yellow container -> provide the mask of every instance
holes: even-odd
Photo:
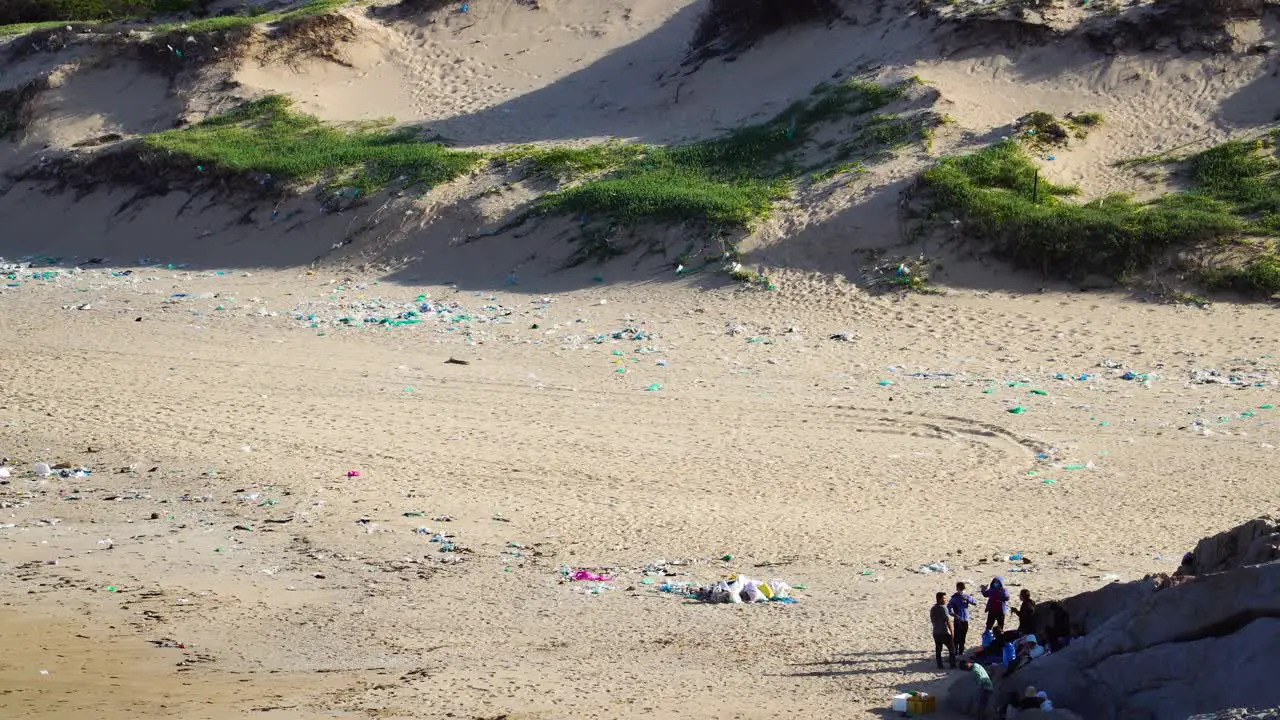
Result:
[[[937,707],[937,697],[921,693],[909,698],[907,702],[907,710],[908,714],[913,716],[930,714],[936,711]]]

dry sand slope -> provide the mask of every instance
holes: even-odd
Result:
[[[957,259],[948,296],[874,297],[855,287],[861,249],[893,243],[894,188],[929,162],[926,153],[899,157],[860,180],[787,209],[746,242],[750,259],[772,266],[777,291],[744,291],[702,277],[676,279],[660,258],[558,271],[564,241],[549,234],[453,247],[487,212],[454,206],[443,189],[397,247],[330,248],[363,214],[324,217],[294,233],[220,206],[184,213],[177,194],[115,214],[126,193],[52,196],[22,185],[0,197],[5,224],[0,254],[109,258],[98,264],[13,270],[0,288],[0,448],[14,470],[0,487],[1,716],[35,718],[526,718],[876,716],[900,690],[937,687],[926,615],[933,592],[998,574],[1046,599],[1168,568],[1195,540],[1274,507],[1280,336],[1271,307],[1225,303],[1202,309],[1143,303],[1122,294],[1015,291],[1044,283]],[[1113,160],[1258,127],[1275,108],[1274,58],[1096,56],[1073,44],[980,53],[926,44],[925,28],[889,11],[854,25],[786,31],[737,58],[670,82],[699,5],[675,1],[551,3],[543,10],[475,1],[475,26],[386,24],[353,14],[363,38],[347,51],[352,68],[310,62],[285,70],[245,64],[236,76],[250,90],[288,92],[323,118],[420,120],[467,145],[620,137],[667,142],[772,114],[833,73],[863,67],[934,82],[955,125],[940,133],[934,154],[989,140],[1026,110],[1100,110],[1115,120],[1053,167],[1092,194],[1130,186]],[[156,121],[125,89],[87,109],[67,90],[45,98],[42,117],[6,157],[26,157],[107,131],[146,132]],[[794,605],[703,605],[660,590],[662,582],[708,583],[738,573],[805,586]],[[613,574],[609,583],[562,582],[562,567]],[[392,275],[359,262],[417,257]],[[35,463],[69,463],[68,476],[37,477]],[[140,73],[134,86],[139,98],[158,89]],[[503,279],[532,252],[513,287]],[[946,575],[916,572],[943,561]]]

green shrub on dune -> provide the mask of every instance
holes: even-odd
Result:
[[[1113,195],[1082,203],[1070,199],[1079,193],[1075,187],[1056,185],[1039,176],[1037,165],[1017,142],[1006,140],[968,155],[945,158],[923,175],[924,184],[932,193],[936,208],[958,218],[965,235],[990,244],[999,254],[1017,264],[1055,276],[1079,280],[1094,274],[1123,281],[1172,250],[1249,235],[1280,236],[1280,163],[1270,140],[1228,142],[1192,156],[1187,164],[1192,185],[1188,191],[1167,194],[1148,202],[1137,202],[1127,195]],[[1275,263],[1263,255],[1237,273],[1219,279],[1215,284],[1258,292],[1280,291],[1280,274]]]

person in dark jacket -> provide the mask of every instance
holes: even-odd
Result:
[[[1036,604],[1032,598],[1029,590],[1024,588],[1020,592],[1020,603],[1017,613],[1019,620],[1019,625],[1018,632],[1019,636],[1033,635],[1037,634],[1036,616]]]
[[[984,585],[980,587],[980,592],[986,599],[986,611],[987,615],[986,630],[992,630],[997,638],[1004,633],[1004,623],[1008,607],[1009,595],[1003,584],[1002,578],[995,577],[990,586]]]
[[[935,655],[938,669],[943,669],[942,653],[943,649],[947,649],[951,668],[956,668],[956,659],[951,622],[946,607],[946,595],[943,591],[936,594],[935,605],[931,607],[930,616],[935,647]]]
[[[977,600],[965,592],[966,586],[964,582],[956,582],[956,591],[950,598],[947,604],[948,611],[953,620],[955,650],[957,655],[962,655],[966,649],[967,635],[969,623],[969,607],[978,605]]]

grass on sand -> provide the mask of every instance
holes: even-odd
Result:
[[[393,130],[386,122],[333,126],[294,111],[285,96],[267,96],[192,126],[146,136],[140,143],[159,157],[171,158],[175,165],[207,166],[224,173],[264,176],[295,185],[319,184],[327,188],[353,187],[366,194],[395,183],[436,185],[456,178],[486,159],[521,164],[526,171],[554,175],[568,184],[538,200],[532,211],[545,214],[587,214],[623,221],[701,221],[720,226],[746,226],[767,213],[774,202],[791,194],[792,180],[802,174],[799,155],[820,124],[876,110],[905,95],[917,82],[907,81],[890,87],[855,81],[821,89],[767,123],[737,129],[718,139],[673,147],[615,143],[584,147],[516,148],[494,155],[460,151],[420,137],[412,130]],[[879,151],[923,137],[924,114],[911,121],[875,116],[853,140],[869,151]]]
[[[629,144],[609,144],[583,148],[519,148],[506,154],[505,160],[528,160],[532,169],[563,178],[594,172],[594,176],[543,197],[536,208],[547,214],[590,214],[626,221],[696,221],[721,226],[749,226],[769,213],[774,203],[791,195],[793,181],[806,170],[801,165],[802,151],[821,126],[852,116],[863,115],[904,97],[918,83],[914,79],[888,86],[856,80],[817,88],[810,97],[795,104],[768,122],[736,129],[719,138],[686,145],[658,147]],[[895,148],[925,137],[924,115],[909,121],[878,115],[843,149],[870,152]],[[846,170],[855,168],[846,158],[838,157]]]
[[[192,0],[5,0],[0,6],[0,34],[13,34],[7,28],[54,23],[112,20],[152,15],[185,12],[200,4]]]
[[[186,22],[168,23],[154,27],[154,32],[167,32],[179,30],[189,33],[199,33],[229,30],[252,25],[267,24],[320,15],[331,12],[345,5],[348,0],[311,0],[305,4],[289,9],[268,12],[251,10],[248,14],[214,17]]]
[[[1280,292],[1280,257],[1273,249],[1264,252],[1251,259],[1241,266],[1206,268],[1200,272],[1200,279],[1210,290],[1232,290],[1247,295],[1268,297]]]
[[[156,24],[146,29],[158,33],[166,33],[180,30],[189,34],[222,31],[260,24],[267,24],[328,13],[346,4],[347,0],[310,0],[300,6],[274,11],[266,11],[255,5],[248,5],[245,14],[212,17],[186,21],[173,21]],[[0,25],[0,38],[17,36],[39,31],[60,28],[70,24],[80,27],[90,26],[95,23],[116,20],[141,18],[160,13],[174,14],[190,10],[196,4],[186,0],[164,0],[160,3],[137,2],[111,3],[118,10],[128,10],[122,14],[73,12],[59,15],[61,19]]]
[[[1275,150],[1276,132],[1261,140],[1228,142],[1196,154],[1186,162],[1192,186],[1185,192],[1168,194],[1149,202],[1137,202],[1125,195],[1113,195],[1086,203],[1071,202],[1078,189],[1037,179],[1037,167],[1017,142],[1004,141],[969,155],[945,158],[924,174],[925,185],[931,190],[939,207],[962,221],[965,234],[991,242],[997,251],[1017,264],[1038,269],[1046,274],[1076,279],[1097,275],[1123,280],[1146,267],[1171,250],[1209,241],[1226,241],[1247,236],[1280,237],[1280,163]],[[1211,286],[1232,287],[1255,294],[1280,292],[1280,260],[1268,252],[1255,257],[1242,268],[1216,271],[1206,278]]]
[[[369,123],[342,128],[327,125],[313,117],[292,112],[290,99],[280,96],[270,96],[244,104],[228,113],[186,128],[149,135],[142,142],[150,149],[235,172],[270,174],[274,179],[296,183],[320,182],[327,187],[353,187],[365,195],[396,182],[433,185],[447,182],[471,170],[484,157],[480,154],[453,150],[438,143],[422,141],[411,131],[392,130],[382,123]]]
[[[494,154],[456,150],[385,122],[335,126],[294,111],[288,98],[269,95],[192,126],[154,134],[86,160],[67,157],[62,165],[45,167],[44,176],[84,189],[108,182],[131,182],[163,193],[179,182],[258,194],[266,184],[274,191],[308,186],[359,198],[389,186],[438,185],[457,178],[486,161],[515,165],[519,172],[556,176],[561,188],[536,200],[517,222],[539,214],[581,215],[607,221],[609,227],[584,234],[582,258],[587,259],[618,251],[614,241],[620,225],[642,221],[699,223],[720,229],[746,227],[769,213],[775,202],[790,195],[796,182],[834,165],[829,175],[858,171],[862,165],[847,160],[847,155],[870,161],[908,143],[926,141],[938,117],[929,111],[897,115],[871,114],[910,93],[920,82],[914,79],[888,86],[856,81],[821,87],[770,121],[737,129],[717,139],[667,147],[613,142],[589,147],[518,147]],[[834,158],[826,151],[814,165],[815,151],[839,147]],[[767,287],[767,280],[753,277],[752,281]]]
[[[17,23],[5,25],[0,25],[0,39],[24,35],[34,32],[63,27],[67,25],[67,21],[46,21],[44,22],[39,22]]]

